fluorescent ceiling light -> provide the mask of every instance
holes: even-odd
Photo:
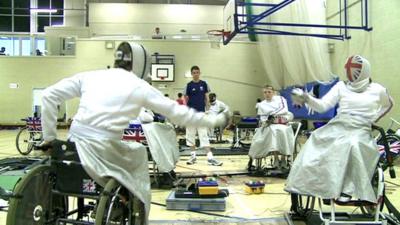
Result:
[[[191,37],[192,39],[196,39],[200,40],[201,38],[201,36],[199,35],[192,35]]]
[[[30,13],[56,13],[57,11],[57,9],[45,9],[33,8],[29,10],[32,12]]]

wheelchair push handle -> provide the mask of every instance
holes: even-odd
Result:
[[[378,130],[381,136],[381,139],[383,142],[385,153],[385,154],[387,161],[388,164],[390,177],[393,179],[396,178],[395,169],[394,171],[393,163],[393,159],[387,139],[385,130],[381,127],[373,124],[371,129]]]

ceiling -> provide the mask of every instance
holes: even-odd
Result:
[[[227,0],[87,0],[88,3],[140,3],[159,4],[188,4],[207,5],[225,5],[229,1]]]

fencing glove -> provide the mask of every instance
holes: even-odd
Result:
[[[308,94],[301,89],[299,88],[294,88],[291,93],[292,102],[296,105],[300,105],[301,106],[307,101],[309,97]]]

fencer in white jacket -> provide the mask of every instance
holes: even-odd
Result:
[[[143,107],[156,111],[166,116],[173,122],[181,126],[191,126],[212,127],[219,126],[227,120],[227,113],[215,115],[199,113],[168,98],[141,78],[145,77],[148,73],[150,58],[143,46],[123,41],[118,47],[115,56],[115,68],[111,69],[79,73],[69,78],[64,79],[44,90],[42,100],[42,119],[44,146],[57,138],[56,126],[57,112],[57,106],[68,99],[80,98],[79,108],[73,120],[69,133],[69,139],[75,143],[82,164],[87,173],[101,185],[104,185],[109,177],[113,177],[131,192],[137,196],[146,206],[146,224],[150,205],[150,184],[146,148],[138,143],[121,141],[123,131],[128,125],[131,119],[137,117]]]
[[[346,82],[340,81],[321,99],[317,99],[298,89],[293,90],[293,101],[301,104],[305,102],[311,108],[318,112],[324,112],[338,104],[337,115],[329,123],[314,131],[303,147],[295,160],[287,180],[286,191],[299,194],[316,196],[325,199],[338,199],[342,201],[348,201],[351,195],[353,198],[376,203],[376,195],[371,184],[371,180],[379,158],[379,153],[376,142],[371,133],[371,125],[376,122],[390,110],[393,104],[391,98],[384,87],[370,80],[370,63],[364,58],[357,55],[348,58],[345,67],[346,74],[348,79]]]
[[[263,158],[273,153],[275,154],[274,167],[286,167],[287,160],[279,160],[277,156],[278,154],[286,156],[290,156],[293,154],[294,144],[294,134],[291,126],[284,123],[292,119],[292,115],[288,110],[287,102],[284,97],[275,95],[275,91],[272,86],[266,85],[262,90],[265,99],[257,104],[257,113],[260,118],[261,127],[257,128],[255,135],[253,137],[249,152],[250,159],[258,159]],[[273,121],[267,121],[271,117],[275,118]],[[249,167],[251,166],[252,160],[250,160]],[[277,123],[278,120],[282,122]]]

